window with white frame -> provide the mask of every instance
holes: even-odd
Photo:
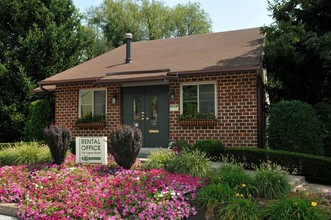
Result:
[[[79,91],[79,117],[82,117],[87,115],[92,114],[92,116],[99,115],[105,115],[106,113],[106,89],[85,89]]]
[[[197,113],[201,113],[214,114],[216,117],[216,82],[201,82],[199,83],[187,83],[181,85],[181,113],[184,115],[196,115]]]

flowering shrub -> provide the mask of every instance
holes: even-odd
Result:
[[[175,174],[169,173],[163,170],[126,170],[116,167],[112,164],[107,166],[101,165],[73,165],[73,161],[74,157],[70,157],[63,165],[52,165],[46,164],[34,167],[22,166],[0,167],[0,202],[19,202],[18,218],[23,219],[125,219],[129,218],[150,219],[180,219],[196,213],[195,209],[191,206],[190,201],[195,198],[195,193],[202,183],[198,178],[194,178],[183,174]]]

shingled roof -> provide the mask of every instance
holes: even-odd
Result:
[[[164,76],[187,74],[194,74],[206,72],[222,72],[240,70],[242,71],[260,69],[260,56],[263,44],[263,36],[260,32],[259,28],[248,29],[206,34],[166,39],[132,42],[131,49],[131,54],[132,62],[128,64],[125,63],[126,51],[126,46],[123,45],[104,54],[39,82],[39,85],[55,85],[76,82],[87,82],[91,81],[108,82],[115,82],[143,78],[154,79]]]

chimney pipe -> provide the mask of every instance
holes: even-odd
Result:
[[[131,63],[131,45],[132,35],[131,33],[127,33],[125,34],[126,42],[126,58],[125,63]]]

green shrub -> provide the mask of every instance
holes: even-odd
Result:
[[[196,177],[202,177],[200,178],[206,177],[210,174],[211,170],[210,162],[206,157],[204,153],[197,151],[193,151],[191,152],[183,153],[183,154],[175,156],[167,167],[167,170],[171,172],[176,172],[190,175]]]
[[[43,140],[43,133],[44,129],[50,125],[52,118],[52,109],[51,105],[48,100],[42,99],[41,100],[37,100],[31,103],[29,107],[29,112],[25,126],[24,133],[24,139],[27,141],[38,141]]]
[[[267,129],[269,148],[274,149],[312,154],[323,154],[322,129],[321,123],[317,116],[314,108],[308,104],[300,101],[283,101],[275,104],[271,109],[269,120],[269,125]]]
[[[324,152],[325,156],[331,157],[331,104],[323,102],[316,104],[315,108],[317,112],[317,114],[319,118],[322,123],[322,129],[324,148]]]
[[[71,134],[70,130],[62,127],[54,126],[50,126],[52,127],[47,128],[44,130],[44,134],[45,140],[50,150],[53,159],[55,163],[59,165],[63,163],[65,160],[66,154],[68,150],[70,141],[71,139]]]
[[[149,155],[148,156],[148,160],[145,164],[146,168],[149,169],[157,169],[161,168],[166,169],[166,167],[170,164],[172,160],[175,156],[175,154],[172,150],[168,149],[159,149],[157,150],[151,151]]]
[[[201,189],[197,192],[196,201],[203,206],[206,210],[206,214],[209,218],[210,219],[219,219],[219,217],[217,213],[220,208],[226,203],[228,202],[235,197],[236,192],[228,185],[226,184],[212,184],[199,188]]]
[[[110,152],[114,158],[117,164],[125,169],[130,169],[135,162],[142,144],[142,136],[141,131],[137,128],[131,126],[125,125],[121,125],[111,131],[108,143],[110,146]]]
[[[224,151],[224,145],[221,141],[217,140],[199,140],[194,144],[193,149],[195,149],[205,153],[208,158],[213,161],[217,161],[220,159],[221,155]]]
[[[217,216],[221,219],[232,220],[259,220],[261,219],[260,212],[257,206],[252,200],[248,199],[236,198],[238,199],[231,199],[227,205],[222,207],[218,212]]]
[[[319,208],[312,205],[313,203],[305,199],[299,198],[294,198],[296,197],[292,198],[285,198],[278,201],[277,201],[269,207],[267,209],[265,212],[265,217],[270,220],[280,220],[278,219],[287,220],[322,220],[326,219],[323,213]]]
[[[254,184],[257,190],[257,196],[263,198],[272,199],[276,199],[281,198],[286,196],[290,193],[291,189],[291,187],[287,178],[284,172],[279,168],[281,167],[271,164],[265,164],[259,168],[256,172],[254,178]]]
[[[239,148],[233,147],[229,148],[225,148],[224,158],[231,158],[239,163],[242,163],[246,169],[254,169],[264,163],[270,161],[279,165],[285,168],[287,172],[294,174],[305,176],[306,180],[313,183],[328,184],[331,182],[331,158],[321,156],[306,154],[285,151],[273,150],[268,149],[241,147]]]

